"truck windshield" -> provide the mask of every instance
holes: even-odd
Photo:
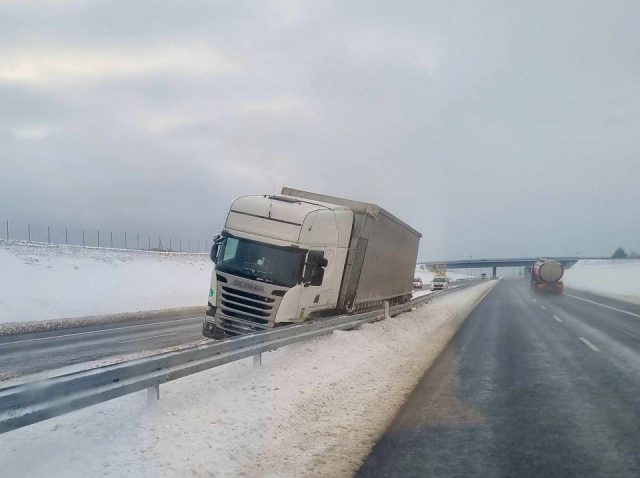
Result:
[[[221,245],[216,270],[238,275],[247,278],[288,287],[296,285],[301,279],[306,250],[287,247],[276,246],[227,235]]]

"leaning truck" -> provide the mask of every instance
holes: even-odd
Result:
[[[535,262],[531,270],[531,286],[536,292],[547,293],[562,294],[563,292],[564,285],[561,279],[564,273],[564,266],[558,261],[550,259],[545,259]]]
[[[377,205],[284,187],[280,195],[260,195],[240,197],[232,203],[222,232],[215,238],[211,253],[214,269],[211,277],[207,310],[203,326],[203,336],[217,339],[268,329],[278,326],[344,313],[352,313],[380,308],[386,300],[392,305],[411,300],[413,279],[421,233]]]

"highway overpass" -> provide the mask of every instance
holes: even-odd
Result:
[[[535,262],[544,258],[556,260],[560,262],[566,267],[570,267],[579,260],[596,259],[611,259],[610,257],[606,258],[600,257],[557,257],[548,256],[544,257],[530,257],[508,258],[478,259],[449,260],[422,262],[418,262],[419,265],[424,265],[431,269],[437,264],[445,264],[447,269],[488,268],[492,268],[493,272],[492,276],[496,277],[496,271],[498,267],[531,267]]]

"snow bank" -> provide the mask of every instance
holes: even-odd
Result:
[[[640,303],[640,259],[628,259],[626,260],[580,260],[573,266],[565,271],[563,281],[567,287],[578,289],[597,294],[610,297],[629,302]]]
[[[212,266],[207,254],[173,253],[83,247],[7,241],[0,241],[0,323],[100,315],[200,305],[205,305]]]
[[[144,391],[0,436],[0,462],[6,476],[40,477],[129,476],[163,477],[168,476],[265,476],[281,477],[352,476],[419,379],[462,323],[461,311],[472,306],[496,282],[488,282],[443,297],[406,314],[347,332],[339,332],[311,341],[290,346],[264,355],[262,367],[252,367],[250,358],[191,376],[161,386],[161,401],[147,404]]]

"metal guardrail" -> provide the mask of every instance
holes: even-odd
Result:
[[[261,353],[313,338],[338,330],[353,329],[365,323],[377,321],[385,318],[387,312],[383,309],[354,315],[343,315],[301,324],[277,328],[267,331],[146,357],[4,388],[0,389],[0,434],[148,388],[150,396],[159,397],[159,386],[164,383],[247,357],[254,356],[254,364],[261,363]],[[406,303],[389,308],[389,315],[397,315],[412,309],[418,305],[431,299],[459,289],[455,288],[425,295]]]

